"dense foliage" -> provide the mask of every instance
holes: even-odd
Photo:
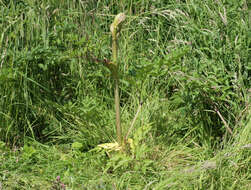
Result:
[[[250,118],[251,86],[251,37],[250,33],[251,21],[250,3],[245,0],[188,0],[122,1],[112,0],[94,1],[68,0],[18,1],[0,1],[0,154],[0,161],[5,163],[0,166],[0,186],[12,189],[49,189],[63,189],[60,184],[63,179],[67,189],[101,189],[189,189],[247,189],[251,187],[250,179],[251,171],[250,164],[251,122]],[[128,129],[139,105],[143,105],[130,137],[135,142],[129,155],[120,154],[112,156],[107,153],[94,149],[98,144],[115,141],[115,113],[114,108],[113,81],[104,63],[111,60],[111,38],[110,27],[115,15],[124,11],[127,17],[122,29],[119,42],[121,118],[124,135]],[[14,183],[17,174],[21,177]],[[31,169],[35,163],[39,168]],[[207,167],[207,161],[214,165]],[[31,177],[34,182],[26,182]],[[20,152],[13,152],[17,147]],[[34,171],[30,177],[29,170]]]

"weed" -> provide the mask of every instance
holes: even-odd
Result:
[[[196,0],[128,1],[71,1],[45,0],[38,3],[34,1],[11,1],[0,1],[0,174],[0,189],[62,189],[61,184],[65,184],[65,189],[233,189],[250,189],[250,91],[251,87],[250,50],[250,4],[247,0],[233,1]],[[114,49],[110,26],[115,16],[122,12],[126,14],[126,20],[121,28],[118,47]],[[125,149],[126,154],[115,153],[110,149],[97,149],[100,144],[120,147],[119,143],[126,144]],[[120,114],[120,123],[114,116],[114,98]],[[112,72],[100,63],[117,65]],[[119,79],[119,93],[116,84],[114,79]],[[119,144],[108,144],[115,141]]]

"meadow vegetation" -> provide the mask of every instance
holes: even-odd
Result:
[[[68,189],[118,189],[153,189],[157,190],[168,189],[251,189],[251,52],[251,3],[247,0],[129,0],[38,0],[0,0],[0,189]],[[126,16],[118,40],[119,90],[122,136],[127,136],[128,145],[125,151],[117,151],[103,148],[99,145],[113,145],[117,141],[114,99],[114,79],[107,65],[112,63],[112,38],[110,27],[116,15],[123,12]]]

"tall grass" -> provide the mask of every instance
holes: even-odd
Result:
[[[48,148],[77,142],[81,143],[82,156],[78,151],[69,153],[72,160],[79,166],[83,162],[90,168],[85,171],[70,165],[66,159],[62,165],[52,162],[48,174],[42,174],[47,180],[57,169],[63,172],[66,166],[75,171],[70,174],[76,177],[76,185],[66,175],[65,180],[75,188],[85,179],[86,185],[95,190],[97,184],[101,184],[111,189],[183,189],[248,189],[250,185],[250,152],[248,146],[250,142],[250,93],[251,85],[250,46],[250,3],[245,0],[210,0],[202,1],[198,0],[128,1],[105,0],[101,1],[62,0],[28,1],[11,1],[0,1],[0,140],[13,147],[25,145],[34,146],[37,152],[30,154],[30,148],[21,150],[29,155],[21,161],[25,165],[27,159],[39,163],[44,170],[49,170],[43,164],[47,154],[54,160],[58,160],[57,156],[62,154],[55,149]],[[112,54],[110,28],[115,15],[124,11],[128,17],[122,29],[119,45],[120,83],[121,126],[127,131],[139,105],[143,104],[131,136],[138,148],[133,148],[130,156],[116,156],[110,160],[100,153],[87,152],[98,144],[113,141],[116,137],[114,106],[113,82],[110,78],[110,71],[102,64],[110,59]],[[203,164],[207,161],[217,163],[217,169],[205,169]],[[19,167],[13,161],[9,160],[7,164]],[[25,178],[25,172],[20,169],[18,172]],[[0,171],[5,171],[7,165],[3,164]],[[40,151],[40,143],[47,147]],[[102,181],[96,178],[102,174]],[[84,156],[91,158],[85,161]],[[16,178],[11,175],[10,180]]]

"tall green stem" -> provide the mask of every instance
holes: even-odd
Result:
[[[117,60],[118,40],[117,38],[121,28],[122,24],[123,23],[125,19],[125,15],[124,13],[120,13],[115,17],[114,21],[111,25],[110,29],[112,34],[112,62],[110,65],[110,69],[115,82],[114,94],[115,96],[115,101],[116,121],[116,126],[117,140],[120,145],[122,145],[122,131],[120,117],[120,107],[119,88],[119,65]]]
[[[114,92],[115,96],[115,102],[116,118],[116,128],[117,136],[117,140],[120,145],[122,144],[122,131],[120,119],[120,105],[119,90],[119,79],[115,79],[115,88]]]

